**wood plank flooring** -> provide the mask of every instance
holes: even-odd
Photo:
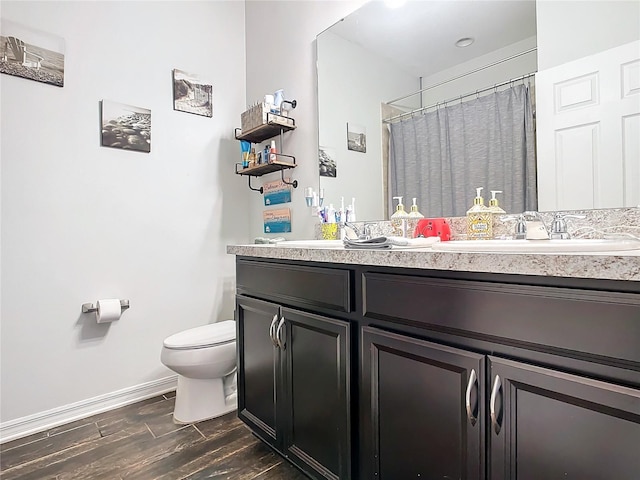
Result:
[[[197,480],[205,479],[262,480],[303,480],[308,478],[251,434],[248,428],[239,420],[234,412],[219,418],[188,425],[173,424],[172,416],[176,393],[171,393],[90,417],[7,443],[0,446],[0,477],[4,480]]]

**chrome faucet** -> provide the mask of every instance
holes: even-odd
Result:
[[[550,238],[548,230],[546,226],[539,213],[535,211],[525,211],[522,215],[525,222],[526,228],[526,234],[525,238],[528,240],[533,240],[548,239]]]
[[[579,215],[556,213],[550,229],[547,228],[539,213],[534,211],[527,211],[517,215],[510,215],[499,217],[503,221],[516,221],[515,230],[515,239],[539,240],[542,239],[570,239],[571,237],[567,230],[567,224],[565,219],[569,218],[582,219],[586,217],[583,215]]]
[[[515,239],[537,240],[550,238],[546,227],[538,212],[532,211],[526,211],[521,214],[513,215],[508,215],[500,217],[500,221],[515,221]]]
[[[362,231],[355,223],[345,221],[341,225],[341,229],[349,229],[353,234],[352,236],[347,234],[346,230],[343,235],[340,236],[343,238],[353,238],[354,237],[361,240],[367,240],[371,238],[371,223],[364,223],[362,227]]]
[[[569,218],[578,219],[583,219],[586,217],[584,215],[580,215],[566,214],[556,213],[553,220],[551,228],[551,232],[549,236],[550,239],[570,239],[571,236],[567,230],[567,224],[565,219]]]

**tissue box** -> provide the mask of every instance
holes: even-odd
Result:
[[[267,123],[267,114],[269,113],[269,109],[264,102],[260,103],[241,114],[241,130],[245,132],[249,131],[257,127]]]

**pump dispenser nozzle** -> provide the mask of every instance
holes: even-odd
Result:
[[[477,193],[475,199],[474,197],[473,205],[484,205],[484,200],[481,193],[483,189],[483,187],[477,187],[476,190]]]
[[[398,204],[397,204],[395,213],[390,217],[393,219],[398,219],[407,218],[408,216],[407,212],[405,211],[404,206],[402,202],[402,196],[393,197],[393,199],[398,199]]]
[[[414,198],[412,199],[413,203],[410,212],[408,215],[411,218],[424,218],[424,217],[418,210],[417,204],[416,201],[418,199]]]
[[[502,214],[506,213],[499,205],[498,199],[496,198],[496,194],[500,193],[504,193],[501,191],[490,191],[491,193],[491,198],[489,201],[489,210],[493,213]]]

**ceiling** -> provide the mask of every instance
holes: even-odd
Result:
[[[535,0],[411,0],[398,8],[391,9],[382,1],[376,0],[368,3],[330,28],[331,32],[393,61],[408,72],[420,77],[425,77],[509,45],[536,35]],[[476,40],[471,46],[464,48],[455,47],[455,42],[462,37],[472,37]]]

